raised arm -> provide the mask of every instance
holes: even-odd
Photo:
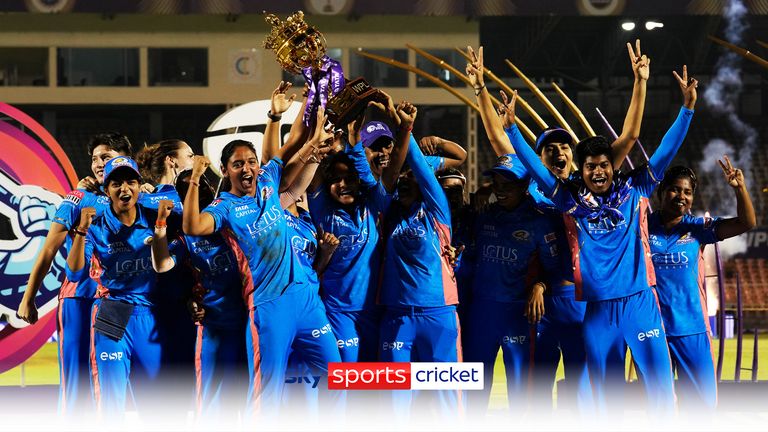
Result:
[[[86,266],[86,237],[96,212],[93,207],[86,207],[81,210],[80,222],[79,226],[73,230],[75,234],[69,253],[67,260],[67,277],[71,280],[78,281],[84,280],[87,273],[82,271]]]
[[[425,156],[436,155],[443,157],[445,167],[458,167],[463,164],[467,156],[467,152],[458,144],[449,140],[436,136],[428,136],[420,138],[418,145]]]
[[[755,211],[747,188],[742,170],[733,167],[728,156],[724,156],[724,161],[717,160],[724,173],[725,178],[729,185],[733,188],[736,195],[737,205],[737,216],[733,218],[724,219],[719,222],[716,227],[716,235],[719,240],[724,240],[741,234],[755,227],[757,224]]]
[[[640,42],[637,38],[635,48],[628,42],[627,47],[631,63],[634,76],[634,81],[632,95],[629,107],[624,122],[621,134],[612,144],[613,161],[612,161],[614,169],[619,169],[635,143],[639,137],[646,96],[646,86],[649,75],[650,58],[641,54]]]
[[[674,76],[677,80],[684,98],[684,103],[675,121],[664,136],[659,146],[649,160],[649,168],[655,179],[662,179],[664,173],[677,153],[685,137],[693,115],[693,110],[697,97],[696,89],[698,82],[696,79],[688,77],[687,66],[683,66],[683,78],[673,71]]]
[[[432,169],[427,162],[412,134],[410,134],[408,148],[407,161],[417,182],[425,204],[429,207],[443,214],[446,220],[450,220],[450,207],[444,192],[436,178]]]
[[[391,97],[389,103],[390,107],[389,111],[392,121],[399,127],[395,137],[393,150],[390,155],[390,164],[384,168],[380,179],[386,191],[390,193],[394,193],[398,176],[407,156],[410,142],[412,138],[411,133],[417,112],[416,107],[409,103],[404,101],[397,106],[393,115],[391,107]]]
[[[170,270],[175,266],[175,262],[171,255],[168,247],[167,230],[167,219],[174,207],[173,201],[169,200],[160,200],[158,207],[158,212],[153,235],[153,240],[151,244],[151,257],[154,270],[158,273],[164,273]]]
[[[312,174],[307,180],[304,191],[309,184],[320,161],[328,152],[334,136],[332,126],[326,125],[327,121],[327,117],[323,107],[319,107],[316,116],[316,126],[312,137],[304,145],[299,151],[295,153],[284,167],[280,181],[280,193],[286,192],[304,170],[314,165]]]
[[[465,71],[471,83],[477,98],[482,122],[493,149],[497,157],[515,152],[507,136],[504,132],[504,127],[494,106],[484,82],[484,73],[483,46],[479,47],[477,53],[468,45],[468,51],[473,61],[467,64]],[[514,118],[514,109],[511,114]]]
[[[182,227],[185,234],[192,235],[207,235],[215,232],[215,221],[213,216],[207,213],[201,213],[199,206],[199,180],[210,164],[210,160],[204,156],[195,156],[193,164],[192,173],[189,180],[189,187],[183,205],[183,216]]]
[[[555,191],[557,179],[553,173],[547,169],[536,153],[528,144],[525,140],[516,125],[514,124],[506,130],[507,135],[514,148],[516,153],[525,167],[527,171],[536,182],[541,190],[548,196],[551,197]]]

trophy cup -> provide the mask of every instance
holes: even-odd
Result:
[[[304,21],[304,15],[301,10],[290,15],[284,22],[271,13],[264,18],[272,27],[263,44],[265,48],[272,50],[276,54],[278,62],[284,70],[294,74],[301,73],[309,85],[308,100],[307,106],[303,116],[304,123],[309,126],[314,120],[318,106],[325,106],[330,98],[341,91],[345,83],[344,74],[339,62],[330,58],[326,54],[327,47],[325,38],[315,27],[311,26]]]
[[[366,109],[368,102],[373,101],[381,102],[386,105],[387,101],[387,97],[378,90],[369,85],[364,78],[360,77],[347,83],[343,89],[329,100],[326,107],[326,113],[330,121],[337,127],[342,127],[354,120]]]

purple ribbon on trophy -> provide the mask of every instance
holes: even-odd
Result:
[[[319,59],[320,67],[307,67],[302,70],[302,74],[309,85],[308,100],[303,117],[304,124],[308,126],[314,121],[318,106],[325,107],[329,99],[338,93],[344,88],[345,82],[344,74],[340,63],[326,55]]]

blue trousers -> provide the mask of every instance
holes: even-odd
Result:
[[[718,399],[717,394],[717,385],[709,333],[700,333],[695,335],[677,336],[667,336],[673,366],[678,376],[676,387],[677,393],[680,397],[680,407],[693,411],[698,410],[712,410],[716,408]]]
[[[127,393],[129,387],[133,392],[133,397],[137,410],[144,410],[166,406],[162,397],[157,397],[157,383],[161,368],[162,344],[158,337],[154,315],[150,307],[143,306],[135,306],[123,336],[119,341],[93,330],[93,324],[91,326],[90,364],[92,377],[92,387],[97,409],[103,419],[120,419],[124,412]],[[93,323],[100,305],[100,299],[94,303],[91,319]]]
[[[523,314],[526,306],[526,302],[505,303],[475,298],[469,308],[465,354],[466,362],[484,362],[484,390],[468,392],[468,412],[483,415],[487,409],[494,373],[494,366],[500,347],[502,351],[507,383],[507,392],[510,411],[523,412],[528,408],[531,389],[531,372],[533,352],[532,338],[535,330]]]
[[[235,329],[227,328],[220,328],[198,325],[197,330],[195,349],[195,404],[197,417],[205,421],[214,421],[223,413],[236,416],[246,395],[247,388],[245,384],[246,368],[246,352],[244,342],[245,338],[244,325]]]
[[[575,395],[576,406],[580,412],[590,413],[592,404],[592,393],[587,368],[582,326],[586,309],[586,303],[575,300],[573,296],[544,296],[545,313],[538,325],[534,357],[534,388],[535,408],[548,410],[552,409],[552,392],[561,355],[563,360],[567,391],[558,390],[558,407],[571,407],[573,400],[569,400],[568,395]]]
[[[456,306],[438,307],[387,307],[382,318],[379,357],[382,362],[461,362],[460,331]],[[459,415],[462,409],[461,392],[457,391],[442,390],[430,392],[436,396],[436,404],[442,418]],[[410,417],[414,392],[409,390],[392,391],[392,407],[395,415],[399,421],[407,421]]]
[[[372,362],[377,360],[381,313],[376,309],[372,310],[352,311],[327,311],[327,315],[336,338],[342,362]]]
[[[58,358],[60,377],[58,413],[62,415],[70,415],[93,410],[93,401],[90,391],[90,376],[88,367],[89,359],[90,327],[90,315],[94,300],[90,298],[65,298],[59,300],[57,315],[58,349]]]
[[[341,362],[336,340],[327,317],[324,306],[316,291],[298,288],[290,289],[274,300],[255,306],[249,313],[246,331],[246,348],[249,371],[249,385],[246,410],[246,415],[260,417],[268,421],[276,419],[279,413],[286,376],[289,356],[293,351],[300,355],[302,360],[312,369],[314,374],[321,375],[324,379],[321,385],[327,388],[328,362]],[[343,412],[346,395],[341,391],[330,391],[324,399],[329,408],[326,412],[337,410]]]
[[[584,322],[584,337],[589,373],[592,385],[596,408],[600,415],[616,414],[624,410],[622,391],[625,384],[625,361],[626,349],[630,348],[638,373],[638,377],[644,388],[648,404],[647,411],[657,417],[665,417],[675,415],[675,396],[671,362],[665,333],[658,304],[653,290],[649,289],[626,297],[596,302],[588,302]]]

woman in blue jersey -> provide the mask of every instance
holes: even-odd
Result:
[[[704,246],[739,235],[756,226],[756,217],[742,171],[733,167],[727,155],[723,161],[718,161],[724,173],[726,182],[735,190],[737,217],[728,218],[694,217],[690,211],[697,185],[696,175],[691,169],[680,166],[671,167],[666,173],[657,191],[662,207],[650,215],[648,222],[651,252],[656,275],[657,292],[673,366],[678,376],[676,389],[681,405],[687,408],[713,410],[717,404],[717,386],[710,342],[710,334],[704,278],[703,256]]]
[[[442,252],[451,242],[451,229],[450,210],[446,197],[411,133],[417,110],[411,104],[403,103],[397,111],[400,121],[393,156],[406,151],[409,168],[397,178],[397,202],[393,203],[386,215],[384,236],[387,238],[379,301],[385,308],[381,325],[380,360],[392,362],[455,362],[461,360],[458,317],[456,311],[458,300],[457,289],[452,267]],[[458,391],[440,391],[438,395],[443,415],[456,415],[460,409]],[[405,418],[410,414],[411,391],[394,393],[395,415]]]
[[[250,415],[274,416],[278,415],[287,361],[292,347],[301,352],[305,360],[326,374],[328,362],[340,361],[335,338],[331,331],[323,332],[324,327],[330,328],[321,303],[312,301],[311,293],[305,287],[304,273],[300,268],[291,246],[291,236],[279,197],[282,184],[290,185],[303,167],[319,150],[324,132],[322,125],[307,144],[298,151],[284,170],[280,152],[265,165],[260,166],[255,149],[251,143],[239,140],[231,142],[222,150],[221,171],[230,184],[229,191],[224,192],[201,213],[199,209],[198,196],[199,179],[210,163],[205,157],[196,157],[184,206],[183,226],[186,234],[198,236],[221,232],[232,248],[244,281],[243,295],[249,314],[246,331],[246,343],[250,373],[247,410]],[[320,108],[317,119],[324,119],[324,113]]]
[[[136,153],[136,160],[143,177],[156,186],[153,191],[142,195],[141,203],[148,207],[156,207],[158,202],[163,199],[170,200],[180,204],[179,196],[174,185],[177,175],[183,171],[190,169],[193,163],[194,153],[187,143],[178,139],[167,139],[143,148]],[[175,206],[174,211],[181,214],[181,206]]]
[[[103,133],[92,136],[87,147],[93,176],[86,177],[79,182],[78,188],[69,192],[57,209],[41,251],[32,270],[17,313],[20,318],[32,324],[39,320],[35,300],[44,279],[48,274],[55,257],[62,246],[69,251],[74,234],[70,231],[77,226],[83,208],[94,207],[98,216],[109,206],[109,199],[100,188],[104,181],[104,169],[107,162],[116,156],[132,156],[132,145],[126,136],[118,133]],[[65,415],[70,415],[92,406],[89,381],[88,364],[90,326],[90,313],[97,287],[93,280],[87,278],[79,282],[65,279],[59,292],[59,302],[57,311],[58,357],[60,376],[58,413]]]
[[[91,339],[90,362],[93,392],[99,412],[118,415],[125,409],[126,392],[130,383],[136,405],[143,410],[155,405],[151,401],[160,368],[162,345],[156,334],[155,312],[156,300],[159,290],[156,273],[166,272],[175,266],[175,259],[170,253],[178,252],[180,242],[174,240],[168,245],[168,218],[173,204],[167,201],[156,212],[138,204],[141,177],[134,161],[126,156],[110,159],[105,168],[104,179],[111,206],[98,217],[93,207],[83,209],[67,262],[67,277],[74,281],[82,281],[90,275],[97,283],[99,300],[94,303],[91,319]],[[172,238],[177,229],[170,227]]]
[[[246,374],[245,326],[247,314],[242,298],[243,285],[233,251],[218,232],[207,236],[183,235],[183,241],[187,249],[194,282],[190,299],[187,304],[196,326],[194,352],[195,378],[195,410],[199,421],[218,424],[226,418],[225,413],[236,417],[246,394],[247,386],[243,385]],[[203,175],[200,179],[199,194],[199,205],[204,208],[214,200],[214,191]],[[182,200],[186,197],[192,170],[180,172],[174,185]]]

